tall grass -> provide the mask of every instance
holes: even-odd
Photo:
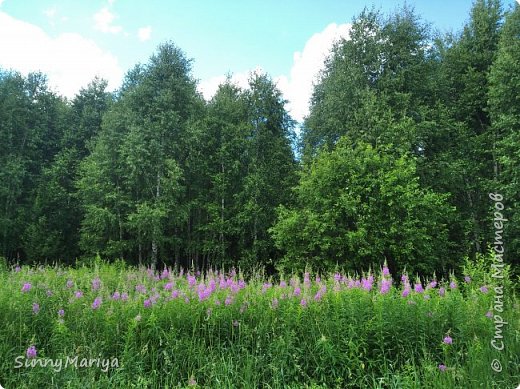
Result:
[[[358,277],[341,274],[292,276],[276,281],[257,276],[244,280],[240,274],[213,271],[204,275],[168,270],[157,272],[101,262],[76,268],[48,267],[27,267],[0,270],[0,384],[7,388],[133,388],[197,387],[220,388],[487,388],[514,388],[519,384],[520,342],[517,299],[512,284],[506,282],[504,312],[493,311],[495,279],[490,276],[488,259],[481,258],[475,265],[468,262],[465,272],[467,280],[420,280],[399,275],[392,278],[387,269]],[[24,366],[37,362],[66,360],[75,356],[117,362],[117,367],[80,367]],[[496,330],[493,314],[499,314],[508,324],[501,328],[505,349],[499,352],[490,345]],[[489,365],[498,358],[504,369],[495,373]],[[26,355],[32,345],[37,355]],[[17,369],[16,357],[25,364]],[[444,343],[447,336],[453,340],[451,344]]]

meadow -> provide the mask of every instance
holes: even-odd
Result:
[[[514,286],[506,272],[504,279],[492,278],[489,257],[481,257],[476,263],[467,262],[461,277],[419,279],[411,274],[391,274],[386,266],[364,274],[346,274],[339,271],[324,275],[309,272],[271,277],[259,273],[246,277],[239,271],[210,271],[203,273],[182,269],[165,268],[156,271],[128,266],[124,262],[106,263],[98,259],[90,264],[72,267],[50,266],[2,266],[0,272],[0,384],[5,388],[175,388],[179,387],[224,388],[516,388],[520,381],[520,337],[518,321],[518,303]]]

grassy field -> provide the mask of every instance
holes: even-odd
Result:
[[[418,279],[411,275],[391,275],[385,267],[370,274],[354,275],[335,273],[324,275],[308,274],[280,276],[276,279],[267,279],[261,275],[244,278],[240,273],[211,271],[203,275],[187,271],[167,269],[155,272],[149,269],[128,267],[122,263],[108,264],[98,260],[90,266],[68,267],[4,267],[0,271],[0,384],[5,388],[156,388],[179,387],[246,388],[516,388],[519,383],[520,344],[518,302],[511,282],[491,277],[489,262],[483,257],[477,264],[468,264],[461,279]]]

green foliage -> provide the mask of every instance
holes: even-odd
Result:
[[[372,291],[353,285],[357,279],[345,275],[331,274],[311,281],[308,272],[303,279],[294,276],[279,283],[256,276],[244,281],[237,275],[212,272],[197,278],[190,287],[189,278],[176,272],[159,273],[143,268],[128,267],[122,262],[110,265],[98,258],[91,267],[22,267],[21,271],[0,272],[0,314],[4,323],[0,328],[0,381],[4,387],[31,388],[52,385],[63,387],[109,387],[114,388],[195,387],[350,388],[368,387],[381,388],[440,388],[514,387],[517,383],[520,349],[515,295],[510,290],[504,296],[504,310],[499,314],[507,323],[500,332],[507,347],[500,352],[490,346],[496,330],[493,319],[486,316],[493,306],[494,297],[491,286],[490,258],[483,258],[479,264],[468,264],[469,282],[457,282],[457,288],[451,289],[447,280],[437,279],[437,285],[426,284],[424,292],[411,291],[403,297],[403,287],[392,286],[385,294],[380,292],[381,281],[390,279],[388,275],[374,274]],[[27,347],[35,345],[40,362],[62,360],[62,368],[55,372],[51,366],[15,368],[15,358],[20,357],[22,363],[36,361],[25,358]],[[117,359],[117,366],[83,368],[65,365],[67,358],[84,358]],[[210,286],[213,281],[217,286],[207,299],[199,300],[199,285]],[[497,357],[504,367],[501,373],[493,373],[489,363]],[[128,299],[114,298],[114,292],[128,293]],[[94,310],[92,304],[95,298],[101,298],[101,305]],[[31,283],[31,289],[25,292],[20,291],[25,283]],[[237,286],[241,280],[245,284],[234,292],[229,285]],[[448,334],[454,342],[450,345],[442,342]],[[156,300],[147,308],[144,302],[152,298]],[[39,311],[34,312],[33,303],[39,303]],[[488,293],[479,289],[485,285],[489,287]],[[439,370],[439,365],[446,365],[446,371]],[[228,287],[219,287],[221,279]],[[84,293],[76,298],[77,290]],[[63,318],[57,313],[64,309]],[[229,296],[231,303],[223,303]]]
[[[297,205],[293,208],[280,208],[278,223],[271,230],[277,244],[287,252],[285,266],[301,269],[306,262],[316,269],[330,269],[336,264],[352,270],[366,269],[386,259],[391,268],[401,271],[405,268],[423,273],[430,273],[435,269],[447,269],[446,257],[448,241],[447,236],[447,226],[452,210],[446,203],[446,197],[420,188],[415,172],[415,161],[408,155],[397,156],[390,147],[374,147],[360,142],[353,146],[350,140],[343,137],[332,151],[322,151],[307,170],[302,173],[299,186],[295,190]]]

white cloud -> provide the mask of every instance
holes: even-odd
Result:
[[[104,33],[111,33],[116,34],[122,32],[122,27],[117,25],[112,24],[116,17],[107,7],[102,7],[98,12],[94,14],[93,18],[95,23],[94,28]]]
[[[44,9],[44,13],[48,18],[53,19],[56,15],[57,11],[56,7],[52,7],[45,10]]]
[[[2,5],[4,1],[5,0],[0,0],[0,6],[2,6]]]
[[[138,35],[139,41],[143,42],[148,41],[151,37],[152,30],[151,26],[146,26],[148,27],[143,27],[138,29]]]
[[[289,75],[280,75],[274,79],[278,87],[288,101],[287,108],[292,117],[297,121],[302,122],[304,118],[309,112],[309,105],[313,90],[314,84],[320,72],[323,68],[325,59],[329,55],[334,43],[342,38],[348,39],[351,24],[339,24],[331,23],[322,31],[313,35],[306,43],[302,52],[295,52],[293,55],[293,63]],[[205,99],[208,100],[214,95],[218,88],[218,86],[226,80],[226,76],[222,75],[203,80],[199,84],[199,89],[202,93]],[[251,71],[247,71],[232,75],[232,81],[243,88],[247,88],[249,75]],[[256,70],[262,70],[258,66]]]
[[[304,118],[309,112],[309,105],[314,83],[316,82],[320,72],[323,68],[325,60],[332,48],[334,43],[342,38],[348,39],[351,24],[339,24],[331,23],[323,31],[315,34],[307,41],[302,52],[295,52],[293,56],[293,64],[289,76],[283,75],[276,78],[277,84],[287,100],[289,100],[288,109],[292,117],[302,123]]]
[[[198,85],[198,89],[203,95],[206,100],[210,100],[215,94],[219,86],[225,82],[227,77],[225,75],[221,75],[210,78],[206,80],[202,80]],[[251,73],[257,72],[260,73],[264,73],[264,71],[259,65],[254,69],[236,73],[231,75],[231,82],[239,87],[243,89],[247,89],[249,85],[249,80]]]
[[[18,70],[23,74],[39,70],[48,76],[50,86],[64,96],[73,97],[81,87],[85,87],[96,76],[104,78],[109,82],[108,89],[115,89],[120,86],[123,74],[116,57],[98,47],[94,42],[74,33],[68,33],[52,38],[40,28],[31,24],[14,18],[3,12],[0,12],[0,61],[0,68]]]

